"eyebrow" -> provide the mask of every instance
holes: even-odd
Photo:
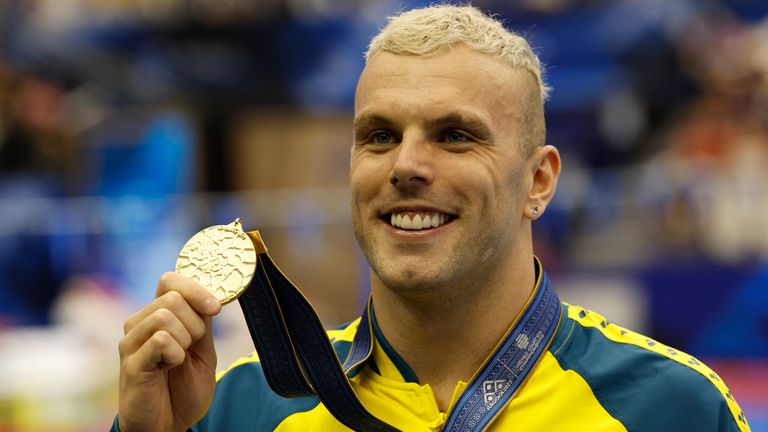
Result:
[[[384,116],[377,114],[363,114],[354,118],[353,126],[355,130],[364,129],[371,125],[379,125],[387,127],[391,127],[396,123]]]
[[[451,126],[465,128],[476,134],[481,138],[490,138],[492,134],[490,127],[481,118],[469,113],[453,111],[439,117],[426,122],[426,126],[431,129],[437,129]]]
[[[477,116],[467,113],[456,111],[452,111],[434,119],[426,120],[425,127],[429,129],[437,129],[450,126],[466,128],[483,138],[488,138],[492,136],[491,130],[487,123]],[[364,113],[354,119],[354,130],[366,129],[372,125],[384,127],[394,127],[398,123],[385,116],[373,113]]]

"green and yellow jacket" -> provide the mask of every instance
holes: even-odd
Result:
[[[539,355],[532,367],[511,398],[503,404],[485,430],[494,431],[562,432],[573,431],[691,432],[750,431],[742,411],[723,381],[712,370],[692,356],[609,322],[595,312],[565,303],[559,303],[559,319],[549,344]],[[441,431],[451,412],[440,411],[430,385],[420,383],[418,377],[390,345],[379,330],[372,307],[368,307],[365,330],[361,330],[360,319],[327,333],[341,361],[349,355],[358,330],[372,333],[373,344],[367,359],[348,373],[353,390],[366,408],[376,417],[405,432]],[[317,397],[284,398],[273,393],[267,383],[257,355],[253,354],[237,361],[219,374],[213,402],[204,418],[191,428],[195,432],[315,431],[328,432],[350,430],[335,419]],[[468,382],[458,381],[455,387],[450,407],[454,407],[468,388]],[[508,334],[524,323],[515,322]],[[541,292],[539,278],[535,292]],[[556,296],[553,312],[558,313]]]
[[[541,356],[521,388],[489,426],[489,431],[634,431],[663,432],[748,431],[749,427],[737,403],[722,380],[708,367],[689,355],[611,323],[595,312],[563,303],[561,321],[549,349]],[[219,374],[214,400],[207,414],[192,430],[197,432],[252,431],[347,431],[315,397],[288,399],[275,395],[267,385],[256,353],[236,362]],[[430,385],[420,383],[409,367],[391,347],[379,330],[373,318],[375,340],[373,354],[362,368],[356,369],[350,380],[357,396],[372,414],[403,431],[439,431],[448,415],[438,409]],[[328,334],[339,357],[342,361],[349,351],[360,319]],[[452,403],[457,400],[468,383],[459,380],[455,388]]]

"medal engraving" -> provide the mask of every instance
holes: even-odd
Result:
[[[254,274],[256,267],[256,252],[253,243],[243,231],[239,218],[232,223],[228,225],[218,225],[207,228],[194,235],[183,247],[176,262],[176,272],[192,279],[204,286],[217,297],[223,305],[235,300],[248,286]]]

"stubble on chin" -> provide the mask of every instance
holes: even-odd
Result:
[[[373,252],[369,258],[373,273],[374,285],[381,285],[379,289],[384,289],[398,296],[417,303],[425,301],[432,302],[436,300],[442,301],[459,296],[473,283],[466,279],[469,274],[468,269],[463,268],[460,262],[456,262],[457,255],[446,256],[442,262],[436,262],[428,260],[421,260],[415,257],[389,257],[382,253]]]

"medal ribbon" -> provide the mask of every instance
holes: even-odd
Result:
[[[286,397],[317,396],[333,416],[343,424],[356,431],[387,432],[398,432],[398,430],[370,414],[356,396],[321,323],[310,303],[277,267],[269,256],[258,232],[248,232],[257,249],[257,269],[249,286],[238,299],[261,362],[268,383],[275,392]]]
[[[258,232],[248,232],[257,249],[257,268],[249,287],[238,299],[261,362],[268,384],[278,394],[285,397],[317,396],[333,416],[343,424],[356,431],[375,432],[397,432],[398,429],[380,420],[367,411],[354,393],[346,373],[367,360],[373,351],[373,335],[370,318],[370,301],[362,317],[343,368],[331,345],[326,332],[311,305],[301,293],[279,269],[268,255]],[[537,287],[524,312],[470,383],[449,414],[442,431],[468,432],[483,431],[515,394],[538,359],[550,344],[560,319],[560,302],[536,259],[539,278]]]
[[[532,300],[517,323],[503,340],[499,347],[472,380],[451,411],[442,431],[482,431],[496,416],[511,399],[528,375],[538,359],[549,347],[559,324],[561,313],[560,301],[551,286],[545,273],[540,271],[540,281]],[[540,268],[540,263],[535,261]]]

